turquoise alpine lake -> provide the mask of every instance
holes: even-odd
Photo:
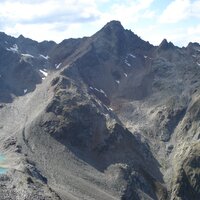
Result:
[[[6,173],[7,169],[5,168],[0,167],[0,174],[2,174]],[[0,165],[1,163],[1,162],[5,160],[5,158],[1,153],[0,156]]]

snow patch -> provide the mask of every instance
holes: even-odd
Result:
[[[8,48],[6,48],[6,50],[11,51],[14,53],[17,53],[19,49],[17,45],[18,44],[14,44],[12,47]]]
[[[200,63],[198,62],[197,61],[197,65],[200,66]]]
[[[57,64],[59,65],[55,64],[55,68],[58,69],[59,69],[62,63]]]
[[[117,82],[115,83],[120,84],[120,81],[118,80],[115,81]]]
[[[34,58],[35,57],[29,54],[20,54],[24,57]]]
[[[95,90],[101,93],[106,97],[107,97],[106,93],[103,91],[105,90],[94,88],[90,86],[90,89]]]
[[[134,59],[136,58],[136,56],[130,53],[128,54],[127,55],[125,59],[125,64],[130,67],[133,66],[129,63],[128,58],[130,57]]]
[[[127,55],[133,58],[136,58],[136,56],[130,53]]]
[[[100,91],[103,95],[104,94],[105,97],[107,97],[106,92],[105,94],[104,90],[100,89]]]
[[[145,60],[148,56],[144,55]]]
[[[107,111],[111,112],[109,111],[113,111],[113,110],[111,107],[107,107],[107,106],[103,104],[103,105],[107,110]],[[105,116],[107,115],[106,113]]]
[[[126,78],[128,76],[125,72],[124,75]]]
[[[51,57],[47,56],[49,55],[45,56],[41,54],[40,53],[40,57],[41,57],[46,60],[47,60]]]
[[[49,74],[48,73],[44,71],[48,71],[45,69],[43,70],[39,70],[45,77]],[[42,77],[42,79],[43,79],[43,78]]]
[[[131,67],[131,64],[126,60],[125,59],[125,64],[130,67]]]
[[[26,94],[27,93],[27,89],[24,89],[24,94]]]
[[[99,92],[101,91],[96,88],[93,88],[97,91]]]

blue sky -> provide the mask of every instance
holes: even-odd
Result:
[[[27,37],[40,41],[45,40],[52,40],[59,42],[67,38],[89,36],[93,34],[97,31],[109,21],[114,20],[119,20],[126,29],[130,29],[143,39],[148,41],[154,45],[158,45],[165,38],[170,41],[179,46],[185,46],[190,42],[200,42],[200,0],[123,0],[125,1],[117,0],[0,0],[0,30],[14,36],[18,36],[22,34]]]

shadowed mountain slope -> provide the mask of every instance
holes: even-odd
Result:
[[[132,32],[124,29],[119,21],[111,21],[93,36],[80,39],[67,39],[58,44],[46,41],[39,43],[23,37],[15,38],[0,33],[0,148],[8,160],[3,164],[8,170],[7,174],[0,175],[1,193],[1,199],[77,199],[93,199],[154,200],[163,199],[198,200],[200,196],[199,179],[199,128],[200,44],[191,42],[187,47],[180,48],[165,39],[156,47],[143,40]]]

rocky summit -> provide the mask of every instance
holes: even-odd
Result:
[[[67,39],[58,44],[52,41],[37,42],[22,36],[15,38],[0,32],[0,154],[4,159],[0,161],[0,167],[7,170],[0,174],[0,200],[76,200],[80,199],[99,200],[200,200],[200,50],[200,45],[196,43],[189,43],[187,47],[178,47],[164,39],[159,46],[154,46],[143,40],[131,31],[124,29],[119,21],[111,21],[99,31],[90,37],[85,37],[81,39]]]

